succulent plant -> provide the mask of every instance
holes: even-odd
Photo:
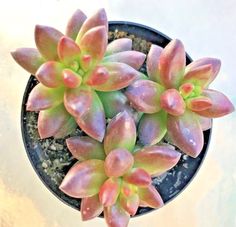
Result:
[[[82,198],[81,207],[82,220],[88,220],[98,216],[103,212],[108,226],[113,227],[117,226],[122,227],[127,227],[130,216],[134,216],[139,206],[147,206],[155,208],[160,208],[163,204],[161,196],[152,184],[151,176],[162,174],[174,166],[179,161],[181,154],[175,150],[172,146],[166,145],[159,145],[148,146],[141,148],[135,148],[136,140],[136,126],[133,118],[128,112],[124,111],[115,116],[109,123],[105,134],[104,143],[101,143],[87,136],[81,137],[72,137],[66,140],[67,146],[74,157],[79,160],[68,172],[60,185],[60,189],[69,196],[77,198]]]
[[[108,25],[106,13],[104,9],[99,9],[91,18],[86,18],[85,14],[79,10],[76,11],[68,22],[65,35],[52,27],[37,25],[35,29],[35,41],[37,48],[20,48],[12,53],[13,59],[29,72],[35,76],[40,83],[35,86],[31,92],[28,99],[27,106],[27,111],[39,111],[38,124],[39,133],[41,138],[54,137],[63,137],[69,134],[78,124],[83,131],[98,141],[102,141],[104,136],[106,124],[104,108],[100,99],[96,92],[101,91],[106,92],[119,90],[127,86],[139,76],[138,70],[142,65],[146,57],[143,53],[131,50],[132,45],[132,41],[126,38],[118,39],[108,44]]]
[[[217,91],[208,88],[209,84],[215,79],[220,69],[221,64],[220,60],[212,58],[204,58],[194,61],[186,66],[186,55],[182,42],[176,39],[171,41],[164,49],[156,45],[152,45],[147,57],[147,73],[150,80],[138,80],[128,87],[126,94],[132,106],[138,110],[145,113],[140,120],[138,131],[138,135],[141,142],[145,145],[150,145],[158,143],[166,134],[169,140],[187,154],[193,157],[197,157],[202,150],[204,141],[203,132],[211,127],[212,118],[220,117],[230,113],[235,109],[229,99],[223,94]]]

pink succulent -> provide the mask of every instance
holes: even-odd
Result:
[[[83,131],[98,141],[102,141],[104,136],[106,123],[103,104],[95,91],[103,91],[103,92],[119,90],[131,84],[139,75],[138,71],[145,59],[145,54],[131,50],[132,46],[132,40],[124,38],[116,40],[108,45],[108,23],[105,9],[101,9],[88,19],[83,12],[79,10],[76,11],[68,22],[65,35],[59,31],[51,27],[37,25],[35,29],[35,40],[37,49],[31,48],[20,48],[12,53],[13,59],[29,72],[34,75],[40,83],[35,86],[29,96],[27,106],[27,111],[40,111],[38,121],[38,129],[41,138],[46,138],[51,136],[58,137],[62,137],[70,133],[78,124]]]
[[[122,227],[127,227],[131,215],[134,216],[139,206],[148,206],[154,208],[162,207],[163,203],[161,196],[152,184],[151,177],[161,174],[173,167],[179,161],[181,154],[171,147],[163,145],[159,146],[156,145],[144,147],[134,152],[136,140],[136,126],[132,116],[125,111],[120,113],[111,120],[107,128],[103,144],[87,136],[81,137],[72,137],[67,140],[67,145],[70,151],[75,158],[80,160],[69,171],[60,185],[60,189],[69,196],[82,199],[81,208],[82,220],[88,220],[98,216],[104,211],[104,215],[108,226],[113,227],[117,226]]]
[[[145,145],[152,145],[158,143],[168,132],[168,139],[185,153],[193,157],[197,157],[203,148],[203,130],[208,130],[211,126],[211,118],[221,117],[232,112],[234,109],[233,105],[225,95],[217,91],[208,88],[208,86],[216,77],[220,69],[221,64],[220,60],[212,58],[203,58],[193,62],[186,66],[186,56],[183,44],[178,40],[172,40],[164,49],[156,45],[152,45],[147,58],[147,73],[150,80],[138,80],[128,87],[126,94],[132,106],[139,111],[144,113],[139,124],[138,135],[141,142]]]

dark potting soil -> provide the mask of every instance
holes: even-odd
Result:
[[[29,156],[34,167],[47,186],[59,197],[73,207],[80,209],[80,200],[72,198],[66,195],[59,190],[58,187],[66,174],[71,167],[77,160],[73,158],[66,146],[65,139],[74,136],[84,135],[82,131],[78,128],[71,134],[65,138],[59,139],[50,138],[44,139],[40,139],[37,128],[37,123],[38,113],[34,112],[26,112],[23,120],[26,125],[24,136],[29,136],[27,147]],[[162,175],[154,178],[152,183],[160,193],[164,201],[167,202],[177,195],[188,183],[192,178],[197,170],[205,154],[205,151],[207,147],[207,143],[205,142],[203,152],[195,159],[183,154],[178,164],[173,168]],[[127,37],[133,40],[133,49],[147,54],[150,48],[151,44],[145,40],[123,31],[114,30],[116,31],[109,32],[109,42],[115,39]],[[139,208],[136,215],[141,214],[153,209],[149,208]],[[209,131],[208,133],[204,133],[205,140],[208,141]],[[146,73],[145,68],[145,62],[141,70],[142,72]],[[34,80],[35,84],[37,83],[35,78]]]

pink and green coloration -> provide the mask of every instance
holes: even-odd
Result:
[[[155,208],[160,208],[163,204],[162,198],[155,188],[151,183],[151,177],[159,175],[165,172],[177,164],[180,158],[181,154],[169,146],[162,145],[154,145],[135,150],[136,138],[136,128],[134,120],[130,114],[125,111],[115,116],[108,125],[103,144],[87,136],[81,137],[72,137],[67,140],[67,145],[74,158],[79,160],[68,172],[60,186],[60,189],[69,196],[82,199],[81,208],[82,220],[88,220],[98,216],[103,212],[108,226],[113,227],[117,226],[124,227],[128,225],[130,216],[135,215],[139,206],[147,206]]]
[[[160,142],[167,133],[171,143],[172,143],[185,153],[193,157],[197,157],[201,151],[204,143],[203,132],[211,127],[211,122],[212,118],[220,117],[230,113],[234,110],[233,105],[225,95],[217,91],[208,88],[208,86],[216,77],[220,69],[221,64],[220,60],[212,58],[203,58],[193,62],[186,66],[186,56],[183,44],[178,40],[172,40],[164,49],[153,44],[147,57],[147,71],[149,80],[137,80],[128,87],[126,93],[131,105],[139,111],[145,113],[142,117],[139,124],[138,133],[139,138],[143,145],[152,145]]]

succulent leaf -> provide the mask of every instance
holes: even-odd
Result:
[[[194,111],[201,116],[210,118],[214,118],[221,117],[230,113],[234,111],[234,107],[230,100],[222,93],[211,89],[205,89],[202,94],[203,96],[207,97],[212,101],[212,105],[210,108],[200,111]]]
[[[62,33],[54,28],[48,26],[36,25],[35,30],[35,41],[37,48],[44,58],[48,60],[58,60],[57,47],[58,43],[60,39],[63,35]]]
[[[11,54],[15,61],[26,70],[34,76],[37,70],[45,61],[37,49],[33,48],[19,48],[14,51],[11,52]]]
[[[210,98],[202,96],[198,96],[200,97],[191,98],[187,100],[187,107],[193,111],[201,111],[209,109],[211,106],[212,108],[212,102]]]
[[[209,79],[207,83],[205,83],[205,87],[211,83],[214,80],[218,73],[220,69],[221,65],[221,61],[219,59],[211,58],[202,58],[192,62],[192,63],[186,66],[185,73],[186,74],[191,73],[189,72],[197,70],[200,67],[208,65],[211,65],[211,74]]]
[[[160,195],[157,190],[156,190],[154,186],[150,185],[149,187],[145,188],[139,188],[138,190],[138,194],[142,204],[154,208],[159,208],[163,206],[164,204],[164,203]]]
[[[105,207],[111,206],[115,204],[119,195],[120,191],[120,187],[121,181],[119,178],[108,178],[103,184],[100,189],[99,194],[100,203]]]
[[[47,61],[47,62],[41,65],[37,71],[35,75],[38,80],[44,85],[51,88],[55,88],[61,86],[62,84],[62,74],[63,66],[61,63],[54,61]]]
[[[132,48],[132,40],[128,38],[121,38],[114,40],[110,43],[108,44],[106,52],[106,56],[109,55],[114,54],[120,52],[126,51],[130,51]]]
[[[167,114],[163,111],[159,111],[158,113],[150,114],[144,114],[141,118],[139,124],[138,131],[138,135],[140,142],[144,145],[153,145],[161,141],[161,140],[165,135],[167,131],[166,125],[167,123]]]
[[[132,67],[137,70],[142,66],[145,60],[146,56],[146,55],[140,52],[136,51],[125,51],[121,52],[115,53],[114,54],[106,56],[103,58],[103,62],[119,62],[124,63]]]
[[[90,73],[89,73],[86,79],[86,84],[92,86],[101,85],[105,83],[106,83],[106,82],[109,78],[109,73],[106,67],[102,66],[98,66]]]
[[[70,196],[75,198],[79,198],[90,197],[95,195],[98,193],[101,186],[105,181],[108,178],[105,176],[104,167],[104,162],[101,160],[92,159],[80,163],[76,163],[68,172],[62,182],[59,188],[66,194]]]
[[[159,111],[160,111],[161,107],[160,106],[160,98],[161,94],[163,91],[163,87],[160,85],[152,81],[146,80],[137,80],[132,84],[130,85],[125,93],[129,100],[131,105],[132,106],[139,111],[146,113],[155,113]]]
[[[185,110],[185,103],[182,97],[179,92],[175,89],[168,89],[162,93],[160,99],[160,104],[161,108],[162,108],[168,113],[175,116],[178,116],[183,114]]]
[[[128,86],[129,85],[138,77],[139,74],[140,73],[128,65],[123,63],[117,62],[105,62],[107,63],[102,63],[101,66],[105,67],[108,71],[109,72],[109,76],[106,82],[100,85],[97,85],[93,86],[94,89],[100,91],[112,91],[119,90]]]
[[[133,155],[128,151],[126,149],[118,148],[111,151],[110,152],[107,156],[105,160],[104,166],[105,172],[108,177],[118,177],[122,176],[127,172],[128,172],[133,165],[134,161]]]
[[[175,39],[170,42],[163,50],[160,56],[159,61],[159,67],[161,84],[162,84],[167,88],[177,88],[179,85],[183,77],[186,61],[185,52],[184,47],[181,41],[177,39]]]
[[[68,22],[66,28],[66,33],[65,31],[66,36],[67,36],[75,40],[84,22],[87,18],[85,14],[79,9],[77,9],[71,17]]]
[[[82,220],[85,221],[92,219],[99,216],[103,211],[103,207],[101,203],[100,202],[98,195],[93,195],[95,196],[83,198],[81,202],[81,212]]]
[[[204,139],[202,130],[196,115],[193,112],[186,110],[184,114],[178,117],[169,115],[168,116],[167,124],[168,134],[172,142],[180,149],[185,153],[189,155],[194,158],[198,156],[201,151],[203,147],[203,141]]]
[[[212,119],[210,118],[199,116],[198,115],[198,120],[201,126],[203,132],[204,131],[210,129],[212,126]]]
[[[159,46],[152,44],[147,57],[147,73],[150,79],[151,80],[155,82],[160,83],[160,79],[159,64],[159,59],[161,54],[163,50],[163,48]]]
[[[107,154],[113,150],[117,148],[121,148],[126,149],[131,152],[133,151],[135,145],[136,139],[136,128],[135,123],[132,117],[125,111],[121,113],[120,113],[113,118],[108,125],[107,128],[106,134],[104,140],[104,145],[105,153]]]
[[[130,219],[130,215],[123,209],[119,203],[117,203],[112,206],[104,208],[104,215],[106,222],[108,226],[109,227],[127,227]]]
[[[105,26],[106,31],[105,31],[107,34],[108,30],[108,23],[106,13],[104,9],[99,9],[98,11],[94,13],[95,14],[85,20],[83,24],[80,29],[76,39],[76,43],[80,44],[81,39],[82,39],[86,32],[87,32],[91,29],[98,26]]]
[[[138,151],[134,153],[134,167],[139,168],[141,168],[151,175],[159,175],[165,172],[175,166],[179,160],[181,156],[181,154],[173,149],[167,146],[162,146],[152,145],[154,146],[145,147],[141,150]]]
[[[82,82],[82,77],[70,69],[64,69],[62,72],[63,82],[66,87],[71,88],[75,88],[79,86]]]
[[[74,136],[76,137],[71,137],[66,140],[66,143],[69,150],[72,153],[73,157],[81,161],[82,161],[93,159],[105,160],[105,155],[104,150],[102,144],[95,140],[87,136],[80,137],[78,136]]]
[[[40,111],[38,119],[38,131],[41,139],[47,138],[53,136],[56,138],[61,138],[68,135],[69,134],[77,127],[77,125],[74,119],[65,109],[63,104],[61,104],[53,108],[51,108],[47,110]]]
[[[121,194],[119,198],[120,198],[120,203],[124,210],[130,214],[132,216],[134,216],[136,213],[139,206],[139,198],[138,194],[135,193],[129,196],[128,197],[123,194]]]
[[[44,110],[49,108],[54,107],[58,105],[63,102],[64,87],[54,88],[54,89],[46,87],[40,83],[33,88],[29,95],[27,103],[27,108],[26,106],[27,111],[37,111]]]

